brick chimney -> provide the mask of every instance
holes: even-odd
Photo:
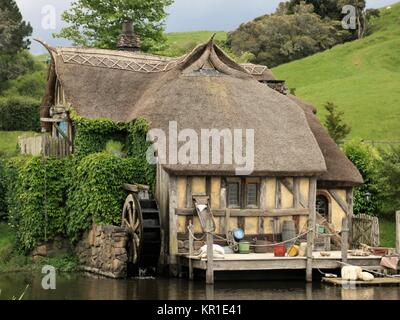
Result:
[[[135,52],[140,51],[141,44],[139,36],[135,34],[134,29],[133,23],[131,21],[127,20],[123,22],[122,27],[122,31],[117,41],[117,48],[118,50]]]

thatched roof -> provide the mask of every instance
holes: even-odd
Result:
[[[177,121],[179,129],[191,128],[200,133],[200,129],[255,129],[255,166],[254,175],[280,175],[284,176],[319,175],[326,172],[325,160],[316,140],[308,125],[305,113],[289,98],[258,82],[255,78],[271,73],[267,68],[253,65],[238,65],[211,41],[199,46],[187,55],[174,59],[136,53],[93,49],[71,48],[51,48],[58,78],[63,86],[66,98],[81,116],[92,118],[106,117],[118,122],[129,122],[141,117],[147,118],[150,122],[151,127],[167,130],[170,121]],[[177,174],[235,174],[236,165],[165,165],[166,169]]]

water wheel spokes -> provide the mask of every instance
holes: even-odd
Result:
[[[123,209],[122,214],[122,227],[127,228],[130,235],[129,256],[130,260],[133,264],[137,264],[140,254],[142,246],[143,238],[143,222],[141,210],[139,203],[135,195],[129,194],[126,199]]]

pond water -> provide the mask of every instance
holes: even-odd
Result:
[[[217,281],[214,286],[206,286],[202,280],[191,282],[184,279],[169,278],[116,280],[101,278],[86,274],[58,274],[56,278],[56,290],[43,290],[41,284],[42,274],[13,273],[13,274],[0,274],[0,299],[7,300],[13,297],[19,297],[28,284],[29,286],[24,296],[25,300],[35,299],[44,300],[60,299],[87,300],[135,300],[139,299],[188,300],[266,300],[283,299],[308,300],[312,299],[345,300],[365,300],[369,299],[382,300],[400,300],[400,287],[371,287],[345,288],[321,284],[318,280],[312,284],[307,284],[303,281],[294,280],[286,281],[253,281],[249,280],[243,281]]]

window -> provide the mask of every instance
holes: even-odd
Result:
[[[227,180],[227,204],[229,208],[259,208],[259,182],[257,178],[240,179],[236,178],[232,178]]]
[[[240,182],[231,182],[229,183],[228,184],[228,207],[231,208],[239,208],[240,206]]]
[[[249,183],[245,186],[247,187],[246,197],[246,206],[249,207],[258,207],[258,184],[254,183]]]
[[[317,195],[316,202],[316,211],[328,221],[329,221],[329,202],[326,196],[322,195]]]

